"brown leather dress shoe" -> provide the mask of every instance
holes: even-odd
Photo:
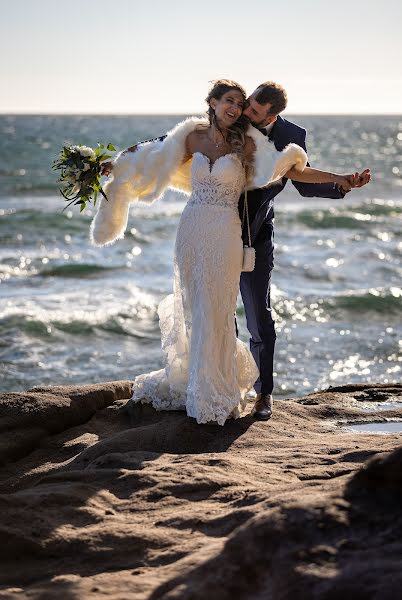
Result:
[[[257,420],[266,420],[270,419],[272,415],[272,411],[273,399],[271,394],[258,394],[252,414]]]

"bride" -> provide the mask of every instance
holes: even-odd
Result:
[[[112,179],[104,186],[108,201],[102,199],[98,212],[91,225],[91,240],[96,245],[108,244],[123,236],[127,224],[129,203],[138,200],[153,203],[168,186],[191,194],[180,218],[175,245],[173,293],[162,300],[158,308],[165,368],[135,377],[132,389],[132,402],[151,403],[156,410],[184,410],[199,423],[216,422],[222,426],[229,417],[238,418],[247,403],[246,395],[260,375],[249,348],[236,337],[234,317],[243,258],[242,226],[238,212],[238,200],[244,190],[274,184],[282,177],[310,183],[335,182],[349,188],[350,176],[333,174],[306,167],[307,158],[303,149],[292,143],[281,153],[241,115],[247,95],[239,84],[228,79],[215,82],[206,99],[208,106],[208,119],[191,118],[177,125],[164,139],[141,144],[132,152],[121,153],[114,162]]]

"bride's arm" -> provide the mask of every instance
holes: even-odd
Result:
[[[192,158],[193,153],[195,152],[194,147],[195,142],[197,134],[195,130],[189,134],[187,136],[185,140],[185,152],[184,156],[182,160],[182,164],[186,163],[188,161]]]
[[[354,185],[355,174],[346,174],[342,175],[309,167],[305,167],[303,171],[300,171],[293,167],[285,173],[285,177],[295,181],[306,183],[336,183],[346,190],[350,190]]]
[[[185,140],[185,154],[182,160],[182,165],[188,161],[192,158],[193,154],[199,150],[200,144],[200,136],[198,130],[195,130],[190,132],[187,136]]]

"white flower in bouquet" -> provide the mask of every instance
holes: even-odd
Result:
[[[84,162],[84,164],[83,171],[85,172],[91,168],[91,165],[88,163]]]
[[[82,157],[88,157],[95,160],[96,156],[96,155],[94,151],[90,148],[86,146],[79,146],[79,151]]]
[[[69,182],[70,183],[75,184],[75,183],[77,179],[77,172],[74,170],[69,170],[65,173],[64,180]],[[78,174],[79,176],[79,173]]]

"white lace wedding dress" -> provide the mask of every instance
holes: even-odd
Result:
[[[232,153],[219,157],[212,166],[209,157],[196,151],[192,161],[192,193],[180,219],[175,246],[174,293],[163,299],[158,308],[163,352],[166,368],[136,377],[133,386],[132,402],[151,403],[156,410],[184,410],[199,423],[214,421],[223,426],[228,416],[237,418],[247,402],[245,396],[258,378],[258,369],[248,347],[236,338],[234,317],[242,263],[243,245],[241,235],[241,224],[238,212],[238,199],[244,188],[244,169],[238,156]]]

